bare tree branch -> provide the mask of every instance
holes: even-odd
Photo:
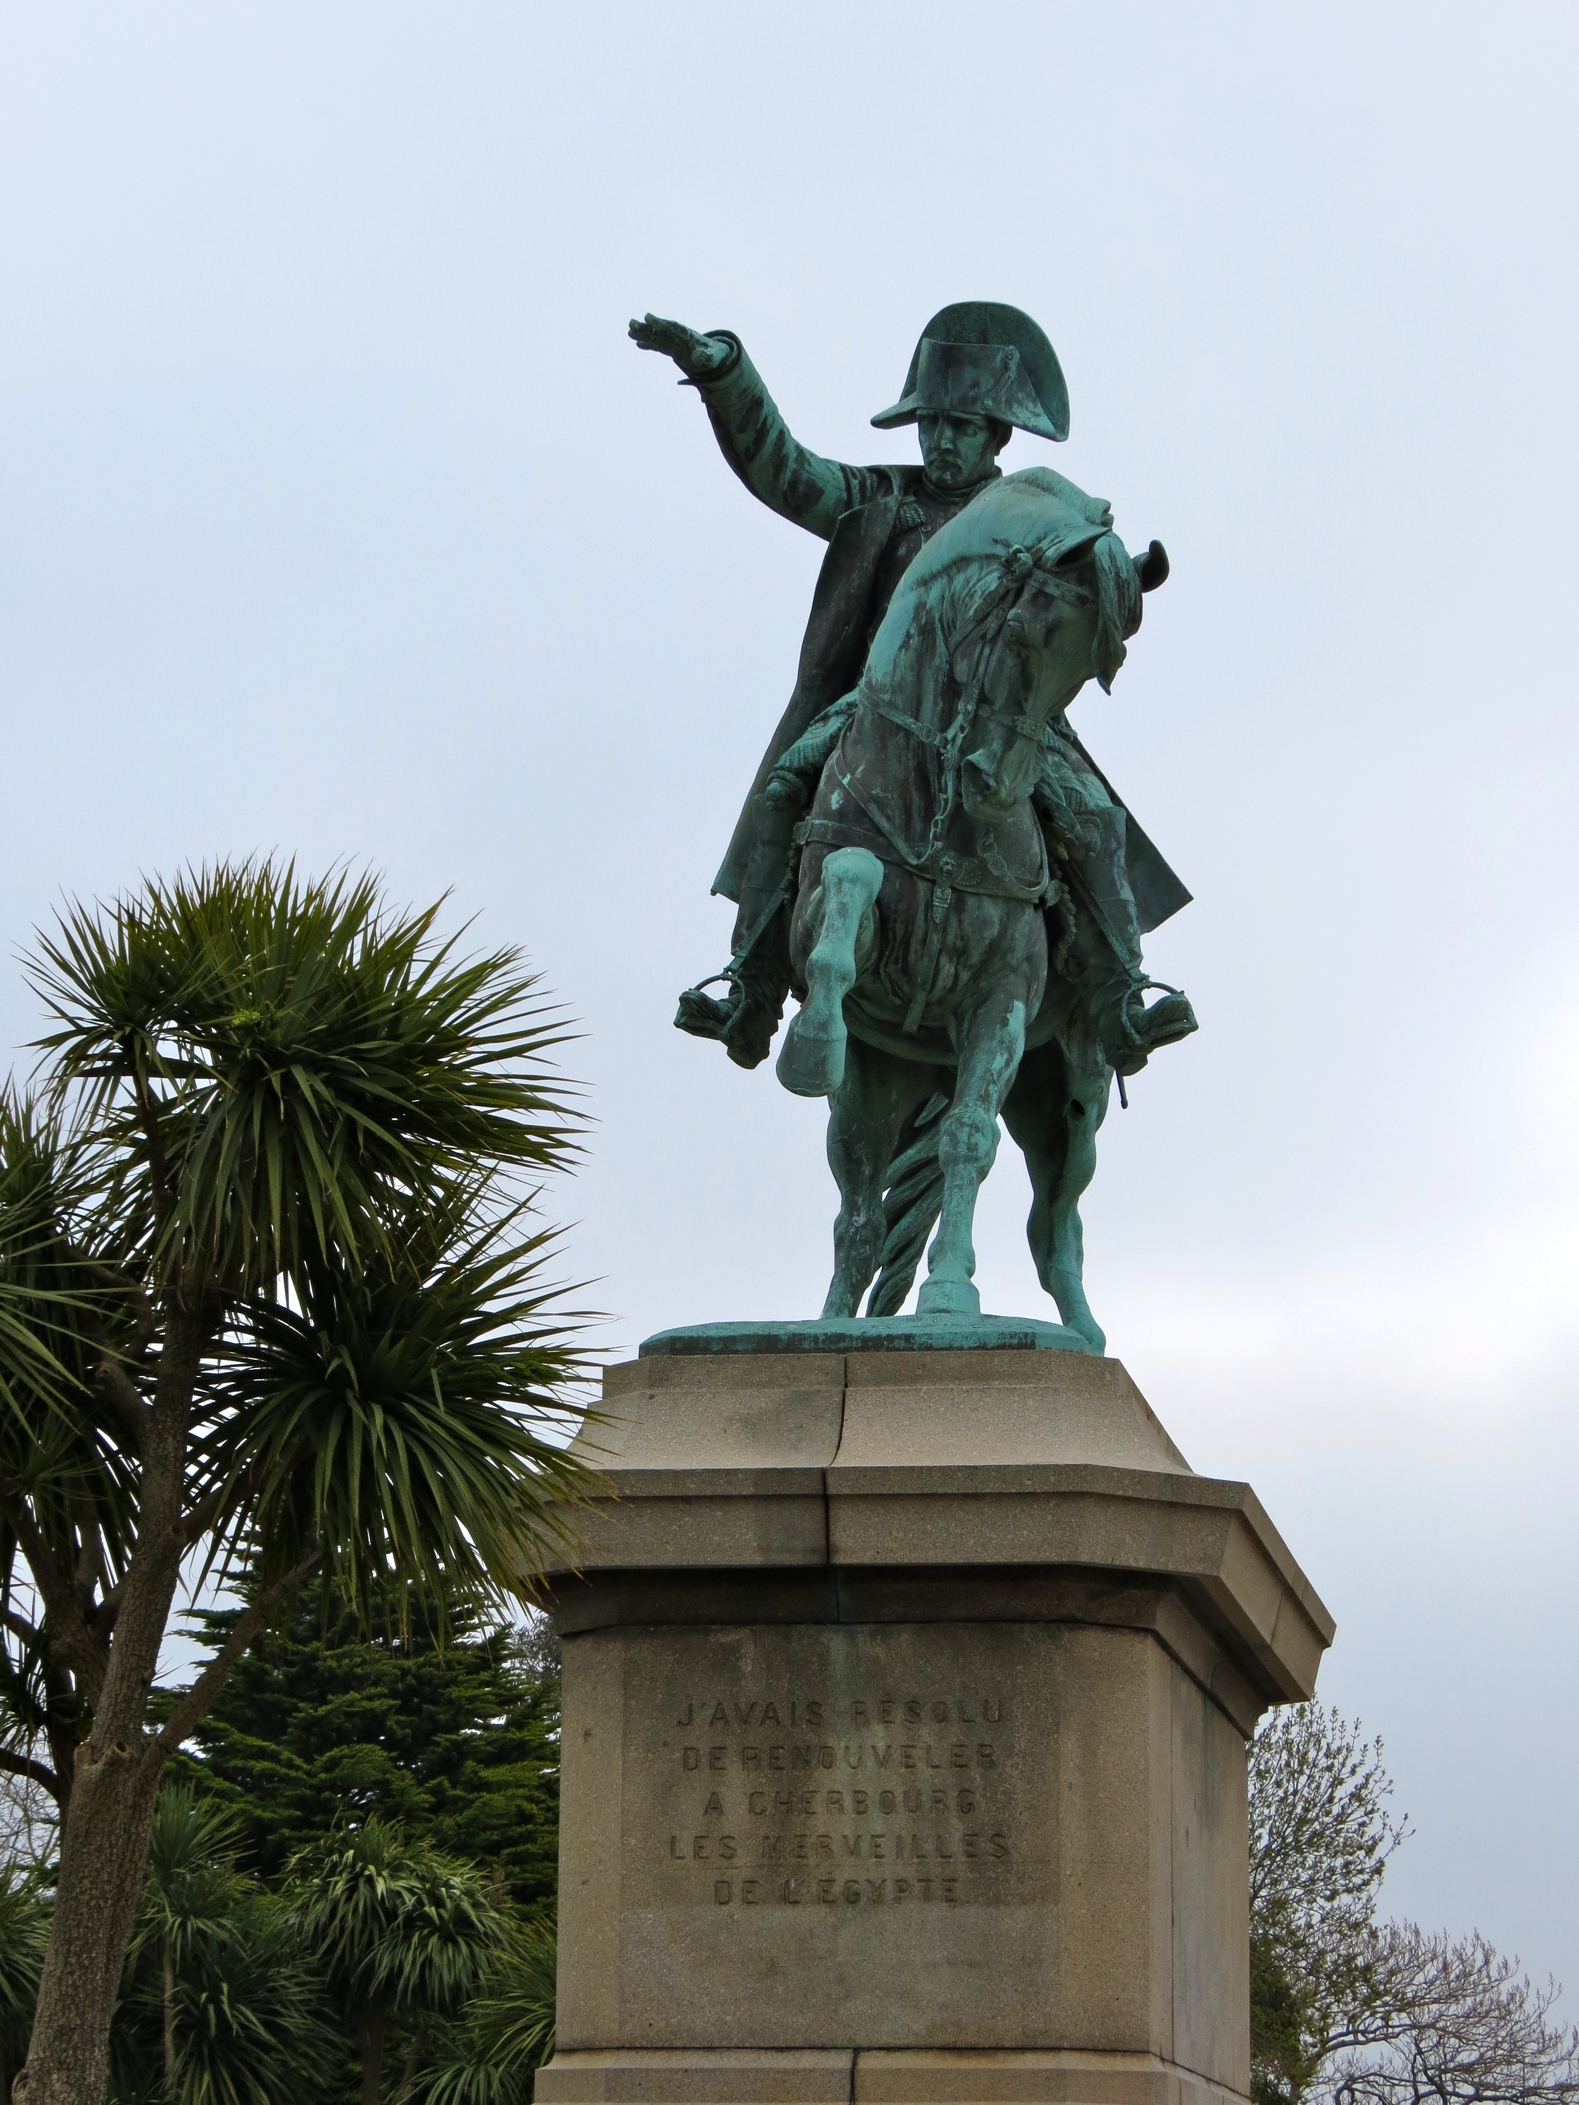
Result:
[[[0,1748],[0,1771],[34,1783],[46,1790],[59,1806],[63,1808],[70,1793],[62,1784],[53,1770],[31,1758]]]
[[[0,1608],[0,1626],[8,1630],[22,1643],[30,1648],[36,1646],[42,1634],[39,1628],[9,1608]]]
[[[1520,1973],[1518,1960],[1498,1953],[1478,1931],[1461,1940],[1398,1922],[1376,1931],[1377,1969],[1384,1991],[1378,2005],[1334,2039],[1326,2076],[1338,2105],[1413,2105],[1421,2099],[1440,2105],[1572,2105],[1579,2096],[1579,2031],[1550,2022],[1559,1991],[1554,1981],[1540,1988]]]

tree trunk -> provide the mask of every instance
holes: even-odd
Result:
[[[378,2098],[385,2028],[385,2012],[364,2007],[357,2016],[357,2036],[362,2065],[361,2105],[378,2105]]]
[[[424,2017],[418,2021],[406,2055],[401,2077],[392,2105],[406,2105],[413,2089],[418,2071],[426,2048],[427,2021]]]
[[[62,1853],[56,1901],[27,2063],[14,2086],[18,2105],[99,2105],[107,2086],[109,2029],[135,1910],[143,1887],[148,1841],[162,1764],[147,1744],[135,1747],[120,1741],[96,1759],[91,1744],[80,1749]]]
[[[182,1550],[187,1429],[195,1381],[210,1326],[204,1315],[175,1306],[169,1314],[140,1471],[138,1527],[90,1740],[77,1748],[55,1903],[27,2062],[13,2089],[17,2105],[102,2105],[107,2086],[109,2031],[146,1868],[148,1841],[165,1754],[142,1726],[179,1575]]]

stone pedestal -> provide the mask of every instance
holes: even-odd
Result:
[[[717,1351],[666,1348],[608,1371],[604,1423],[584,1435],[614,1494],[590,1515],[578,1568],[553,1584],[565,1655],[558,2052],[536,2083],[545,2105],[601,2100],[1061,2100],[1073,2105],[1174,2105],[1248,2093],[1246,1740],[1266,1705],[1309,1697],[1333,1624],[1247,1486],[1195,1476],[1118,1363],[1063,1350]]]

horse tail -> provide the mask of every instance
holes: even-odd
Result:
[[[909,1294],[925,1245],[941,1212],[944,1180],[938,1156],[942,1114],[948,1107],[949,1097],[935,1094],[908,1123],[901,1137],[901,1146],[886,1172],[884,1191],[885,1238],[880,1270],[865,1311],[870,1317],[896,1314]]]

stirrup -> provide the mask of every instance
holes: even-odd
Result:
[[[705,987],[728,982],[729,976],[726,972],[681,991],[673,1027],[700,1038],[722,1041],[735,1013],[734,1004],[719,1000],[704,992]]]
[[[1136,1073],[1152,1053],[1193,1033],[1199,1027],[1191,1003],[1181,989],[1150,979],[1137,981],[1127,992],[1117,1016],[1126,1044],[1113,1064],[1120,1076]],[[1142,1005],[1138,1018],[1131,1017],[1131,1000],[1152,989],[1160,991],[1165,998],[1147,1009]]]

